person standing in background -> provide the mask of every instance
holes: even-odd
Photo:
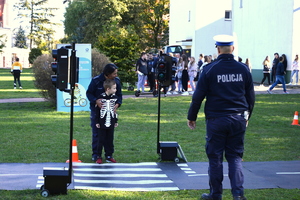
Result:
[[[285,74],[284,67],[283,63],[284,59],[281,55],[279,58],[279,62],[276,69],[276,80],[272,85],[267,91],[269,94],[273,94],[272,91],[272,90],[277,84],[281,83],[282,85],[284,94],[288,94],[290,93],[286,91],[285,80],[284,76]]]
[[[17,82],[18,82],[19,88],[22,89],[23,89],[21,83],[20,79],[20,75],[22,72],[22,65],[19,61],[19,58],[16,58],[16,61],[12,64],[11,73],[13,74],[14,78],[14,88],[15,90],[17,86]]]
[[[138,78],[137,91],[141,92],[140,91],[140,88],[144,94],[145,91],[144,89],[145,87],[145,83],[147,76],[148,72],[147,63],[147,54],[144,52],[142,52],[141,55],[136,64],[136,73],[138,74]]]
[[[248,66],[250,72],[252,72],[252,66],[249,58],[246,58],[245,64]]]
[[[197,66],[197,62],[196,64],[195,59],[196,58],[192,57],[191,56],[190,61],[188,64],[188,69],[189,81],[192,91],[191,90],[190,94],[193,94],[195,90],[195,85],[194,80],[197,75],[198,68]]]
[[[296,75],[296,85],[298,85],[298,78],[299,70],[298,59],[298,55],[296,55],[292,65],[292,69],[291,80],[289,84],[291,85],[293,82],[293,77],[295,73]]]
[[[189,95],[188,90],[188,82],[189,78],[188,71],[188,59],[186,55],[184,53],[182,56],[182,61],[183,59],[182,63],[183,67],[182,76],[182,85],[183,91],[182,95]]]
[[[271,81],[273,83],[275,82],[276,78],[276,69],[279,62],[279,55],[278,53],[274,53],[274,57],[272,65]]]
[[[263,64],[263,74],[264,76],[261,82],[260,86],[263,86],[263,84],[267,77],[268,81],[268,85],[270,85],[270,63],[269,56],[266,56],[266,57],[262,64]]]

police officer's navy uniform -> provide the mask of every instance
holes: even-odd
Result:
[[[95,111],[96,99],[97,101],[99,95],[105,92],[105,90],[103,86],[103,84],[106,79],[103,73],[99,74],[101,75],[96,76],[92,79],[90,84],[88,87],[86,94],[90,102],[90,107],[91,113],[90,113],[92,132],[92,149],[93,155],[92,155],[94,160],[96,159],[99,153],[97,149],[98,143],[98,130],[96,127],[96,118],[95,120],[96,115]],[[122,103],[122,97],[121,84],[120,80],[117,76],[115,79],[117,88],[116,95],[118,97],[116,103],[117,104],[121,105]]]
[[[188,113],[188,120],[192,121],[196,121],[198,112],[205,97],[206,97],[205,107],[206,125],[207,132],[206,139],[206,152],[209,159],[209,178],[210,192],[209,196],[213,199],[222,199],[223,166],[223,153],[225,150],[225,156],[229,166],[229,175],[233,196],[243,196],[243,183],[244,181],[241,162],[244,150],[244,137],[247,123],[244,117],[244,112],[248,111],[250,116],[254,105],[255,97],[252,77],[248,67],[242,63],[235,61],[233,54],[220,54],[215,62],[208,65],[204,68],[196,87]]]

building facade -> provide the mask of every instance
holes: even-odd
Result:
[[[252,71],[254,82],[260,82],[262,78],[262,63],[267,54],[273,61],[273,54],[278,51],[279,55],[286,54],[288,62],[288,72],[286,76],[286,81],[290,81],[290,71],[295,55],[299,53],[300,47],[300,27],[300,0],[279,0],[275,2],[271,0],[262,1],[258,0],[187,0],[183,1],[179,0],[170,0],[170,34],[169,43],[182,45],[184,49],[191,49],[191,55],[197,59],[200,53],[207,55],[213,55],[217,53],[214,45],[213,36],[220,34],[229,34],[235,36],[235,48],[234,55],[242,58],[244,63],[248,57],[252,65]]]
[[[12,63],[14,62],[16,57],[18,57],[23,67],[29,67],[29,63],[28,59],[30,50],[28,49],[22,49],[14,47],[13,42],[13,32],[11,26],[13,22],[13,19],[17,16],[13,16],[13,2],[6,0],[0,0],[0,35],[4,36],[0,39],[5,43],[5,47],[0,54],[0,67],[5,68],[11,68]]]

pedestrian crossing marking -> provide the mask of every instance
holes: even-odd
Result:
[[[75,189],[105,190],[132,191],[166,191],[179,190],[175,183],[168,177],[158,165],[157,163],[148,162],[146,163],[105,163],[100,165],[92,163],[73,163],[73,179],[72,183]],[[44,177],[39,175],[39,179],[37,183],[36,187],[39,188],[43,185],[44,181]]]

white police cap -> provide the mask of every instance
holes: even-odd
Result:
[[[215,45],[218,46],[229,46],[233,45],[234,41],[234,37],[230,35],[217,35],[212,38],[216,41]]]

